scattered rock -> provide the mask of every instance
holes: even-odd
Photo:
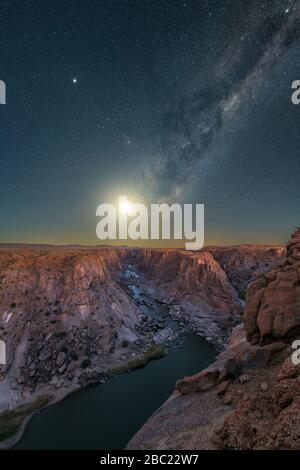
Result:
[[[250,376],[246,374],[244,374],[239,377],[239,381],[242,385],[249,381],[250,380]]]
[[[62,364],[62,365],[58,370],[59,373],[62,374],[63,374],[67,367],[67,364],[66,363]]]
[[[227,393],[225,397],[224,396],[223,401],[224,405],[231,405],[233,401],[233,397],[232,394],[228,393]]]
[[[39,361],[46,361],[51,358],[52,354],[51,352],[45,349],[39,354]]]
[[[250,370],[254,368],[263,368],[267,366],[271,358],[271,354],[269,350],[262,348],[258,348],[258,349],[239,352],[233,357],[228,360],[225,364],[225,368],[229,375],[236,378],[246,374]]]
[[[228,380],[226,381],[224,381],[219,384],[217,388],[217,395],[221,396],[225,394],[231,382]]]
[[[61,367],[64,363],[66,358],[66,354],[64,352],[60,352],[57,358],[56,363],[58,367]]]
[[[224,381],[227,381],[229,379],[229,375],[226,369],[223,367],[219,372],[219,377],[218,382],[220,383]]]
[[[219,369],[213,370],[207,370],[200,373],[196,375],[190,377],[186,377],[177,381],[176,388],[180,393],[185,394],[193,393],[198,392],[204,392],[213,388],[217,383],[219,375]]]
[[[261,391],[266,392],[269,388],[269,386],[267,382],[262,382],[264,383],[261,383],[260,387]]]

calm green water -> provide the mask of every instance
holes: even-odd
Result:
[[[187,336],[182,347],[172,350],[166,357],[148,364],[145,368],[117,376],[104,384],[83,390],[69,397],[62,402],[46,409],[32,419],[22,439],[14,449],[93,449],[104,450],[123,449],[130,439],[151,415],[168,397],[173,392],[176,379],[198,372],[208,366],[215,359],[215,350],[202,338],[192,334]]]

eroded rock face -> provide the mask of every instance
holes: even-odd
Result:
[[[16,402],[29,397],[43,388],[56,391],[66,387],[78,387],[99,380],[113,366],[123,364],[152,345],[159,331],[164,328],[164,320],[147,319],[129,288],[133,282],[142,288],[153,299],[175,308],[178,318],[213,340],[213,334],[218,339],[220,330],[229,331],[241,312],[240,305],[224,271],[209,253],[194,254],[176,250],[139,250],[106,248],[98,249],[44,249],[33,249],[0,250],[0,336],[7,344],[7,365],[0,368],[0,384],[4,380],[8,388],[7,393]],[[127,272],[131,269],[130,277],[126,279]]]
[[[196,330],[202,331],[207,338],[211,338],[215,344],[223,347],[224,341],[232,327],[240,321],[242,309],[235,290],[230,283],[225,272],[210,253],[203,251],[195,253],[178,250],[144,250],[137,252],[137,264],[145,279],[144,285],[149,296],[154,295],[163,302],[170,302],[178,306],[177,316],[178,320],[194,324]]]
[[[247,302],[243,318],[247,334],[249,341],[262,343],[280,339],[292,337],[300,332],[300,230],[297,229],[287,246],[287,251],[285,260],[281,265],[275,268],[253,283],[249,288],[247,294]]]
[[[7,357],[7,365],[2,370],[2,377],[8,376],[16,400],[27,397],[44,385],[56,387],[79,384],[80,378],[91,369],[99,366],[99,373],[104,372],[112,357],[116,362],[120,354],[131,354],[131,347],[122,348],[123,343],[138,345],[141,336],[135,333],[135,328],[139,321],[139,312],[138,308],[119,283],[116,275],[122,268],[121,254],[113,250],[83,251],[62,251],[19,250],[14,252],[0,251],[0,319],[1,337],[6,341]]]
[[[158,294],[163,298],[164,296],[171,300],[182,300],[184,297],[192,302],[197,297],[198,303],[202,302],[212,305],[214,309],[222,312],[223,317],[233,314],[232,310],[241,311],[238,302],[232,302],[236,296],[226,275],[220,265],[209,252],[203,252],[195,253],[176,250],[143,250],[140,254],[139,267],[151,283],[158,286]],[[220,290],[222,290],[222,296],[220,296]]]
[[[231,283],[236,289],[240,297],[244,299],[249,284],[261,277],[264,273],[268,272],[273,268],[281,264],[284,260],[286,250],[284,247],[268,246],[246,245],[239,245],[241,246],[217,247],[208,248],[208,250],[220,264],[223,269],[226,273]]]

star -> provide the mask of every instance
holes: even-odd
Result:
[[[73,84],[77,84],[77,78],[73,78],[72,80]]]

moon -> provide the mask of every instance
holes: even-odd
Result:
[[[124,213],[129,213],[132,209],[132,204],[128,201],[126,196],[120,196],[119,201],[119,209]]]

